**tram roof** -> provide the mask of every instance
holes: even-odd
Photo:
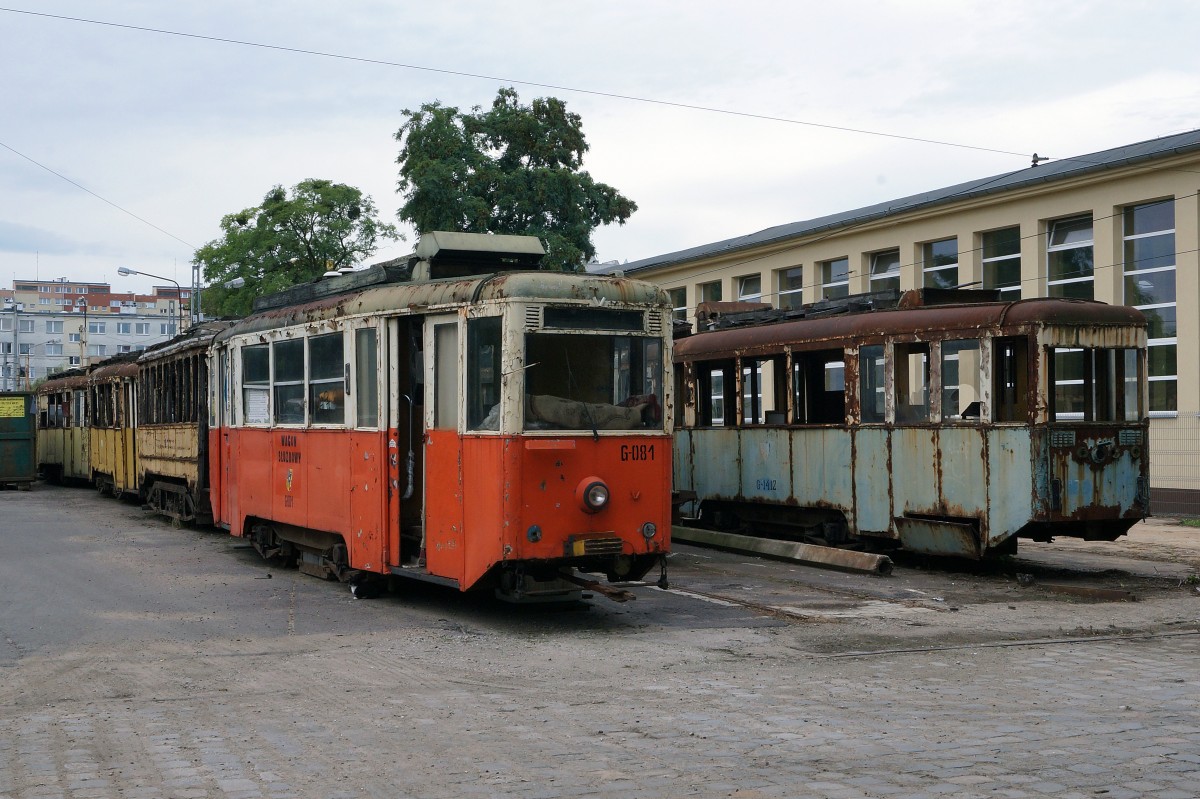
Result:
[[[235,335],[273,329],[285,326],[369,314],[407,314],[433,312],[467,304],[486,304],[514,300],[554,302],[584,302],[664,306],[669,302],[664,290],[655,285],[633,278],[538,270],[534,271],[511,271],[465,278],[422,281],[385,281],[356,290],[333,294],[308,301],[259,311],[234,324],[216,335],[215,341],[225,340]]]
[[[138,359],[139,363],[155,360],[170,356],[179,352],[199,348],[206,348],[217,334],[235,322],[224,320],[210,320],[192,326],[178,335],[168,340],[149,347],[143,351]]]
[[[1142,311],[1126,306],[1111,305],[1097,301],[1063,298],[1032,298],[1017,301],[956,304],[875,310],[702,332],[677,340],[674,347],[676,360],[727,358],[739,353],[777,351],[783,346],[823,342],[849,342],[871,340],[887,335],[918,335],[934,332],[981,332],[1023,327],[1082,326],[1097,328],[1146,326]]]

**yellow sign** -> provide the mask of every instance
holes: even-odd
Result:
[[[0,397],[0,418],[16,418],[25,416],[25,397]]]

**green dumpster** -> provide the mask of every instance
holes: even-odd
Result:
[[[36,403],[34,394],[25,392],[0,392],[0,487],[16,486],[23,489],[28,489],[36,477],[35,436]]]

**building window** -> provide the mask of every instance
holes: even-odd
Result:
[[[949,289],[956,288],[959,284],[958,273],[958,251],[957,238],[951,238],[923,244],[923,286],[927,288],[944,288]]]
[[[63,353],[63,344],[56,344],[48,343],[45,347],[45,354],[48,356],[61,356]]]
[[[135,331],[136,335],[150,335],[150,323],[135,323]]]
[[[1020,228],[1020,226],[982,233],[982,250],[983,288],[999,290],[1001,299],[1006,301],[1019,300],[1021,296]]]
[[[847,257],[833,260],[819,264],[821,275],[821,297],[825,299],[834,299],[848,296],[849,290],[849,261]]]
[[[698,291],[700,302],[718,302],[722,300],[722,285],[720,281],[709,282],[698,286]]]
[[[79,366],[81,363],[81,358],[78,356],[69,356],[68,361],[70,366]]]
[[[118,345],[118,353],[128,353],[132,351],[131,345]]]
[[[1149,407],[1150,412],[1172,412],[1178,409],[1177,384],[1177,358],[1175,220],[1173,199],[1124,208],[1123,230],[1124,260],[1124,302],[1141,310],[1146,316],[1148,325]]]
[[[106,345],[88,345],[88,357],[102,357],[106,355]]]
[[[88,332],[91,334],[104,334],[106,331],[106,323],[102,322],[88,322]]]
[[[687,311],[686,288],[682,288],[668,289],[668,295],[673,309],[672,314],[673,319],[683,321],[687,321]]]
[[[1047,243],[1047,296],[1087,299],[1094,299],[1094,248],[1092,219],[1089,215],[1050,222]]]
[[[22,333],[34,333],[34,320],[30,319],[20,319],[18,322],[18,331]]]
[[[132,324],[128,322],[118,322],[116,325],[116,331],[118,334],[129,335],[132,331]]]
[[[81,340],[81,333],[68,333],[68,341],[71,343],[79,343]]]
[[[46,333],[51,334],[59,334],[63,333],[63,321],[46,321]]]
[[[0,318],[0,332],[4,332],[11,331],[13,323],[11,318]]]
[[[870,291],[899,290],[900,286],[900,260],[899,249],[876,253],[871,256],[870,269]]]
[[[22,343],[18,345],[18,355],[33,355],[33,344]]]
[[[738,300],[744,302],[760,302],[762,297],[761,275],[756,274],[742,277],[738,279]]]
[[[799,308],[803,303],[803,267],[798,266],[787,269],[777,270],[776,276],[777,306],[782,309]]]
[[[160,325],[160,333],[163,335],[175,335],[176,329],[176,325],[173,323],[165,323]]]

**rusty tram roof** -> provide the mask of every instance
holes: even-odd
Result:
[[[676,361],[733,357],[738,354],[776,352],[788,346],[810,345],[849,339],[872,339],[883,335],[914,336],[931,333],[998,332],[1002,329],[1040,327],[1060,325],[1085,325],[1097,328],[1114,327],[1145,327],[1145,316],[1137,309],[1088,300],[1063,298],[1031,298],[1009,302],[966,303],[931,306],[913,306],[818,317],[703,332],[676,341],[674,351]]]
[[[295,304],[259,311],[232,325],[217,335],[215,341],[223,341],[237,335],[262,331],[290,325],[316,322],[366,314],[399,314],[422,313],[469,303],[482,304],[524,299],[544,301],[635,304],[665,306],[669,302],[665,291],[652,284],[632,278],[547,271],[513,271],[465,278],[410,282],[406,281],[388,282]]]

